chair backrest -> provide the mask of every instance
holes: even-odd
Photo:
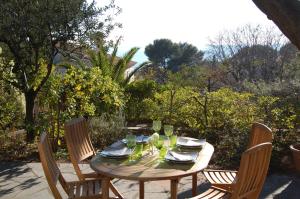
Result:
[[[252,126],[250,138],[248,145],[248,148],[250,148],[256,145],[267,142],[272,142],[272,132],[270,128],[263,124],[259,123],[254,123]]]
[[[232,199],[256,199],[258,198],[264,183],[267,173],[270,161],[272,148],[272,143],[262,143],[246,150],[242,155],[240,166],[237,176],[237,180],[235,185],[233,189]]]
[[[79,163],[84,160],[94,155],[95,155],[95,151],[92,145],[91,140],[88,133],[88,127],[85,118],[81,117],[82,118],[77,118],[71,120],[65,124],[65,137],[69,154],[70,154],[70,158],[76,172],[76,173],[80,180],[84,180],[85,179],[83,175],[79,166]]]
[[[56,199],[60,199],[62,198],[57,188],[57,182],[59,181],[65,191],[68,192],[67,184],[60,171],[53,156],[50,144],[48,139],[48,135],[44,132],[40,137],[40,141],[38,145],[38,149],[43,169],[48,183],[53,194]]]

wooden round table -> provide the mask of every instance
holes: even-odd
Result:
[[[91,160],[90,164],[91,168],[100,174],[104,176],[104,178],[102,181],[102,195],[104,199],[109,198],[109,182],[111,178],[117,178],[122,179],[139,181],[140,186],[139,188],[140,194],[140,198],[143,199],[144,197],[144,181],[170,180],[171,184],[171,198],[173,199],[177,198],[177,192],[179,179],[183,177],[192,175],[193,178],[192,183],[192,191],[193,195],[196,195],[197,181],[197,173],[201,171],[208,166],[210,160],[214,151],[214,147],[210,144],[206,142],[206,143],[199,152],[197,159],[194,164],[182,164],[172,163],[164,161],[162,162],[158,161],[158,155],[154,156],[148,155],[144,156],[139,160],[133,162],[129,162],[128,160],[113,159],[104,157],[97,155]]]

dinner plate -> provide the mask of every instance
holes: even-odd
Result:
[[[137,136],[136,137],[136,142],[139,143],[147,143],[149,139],[149,136],[141,135]],[[127,139],[122,139],[122,142],[126,144],[127,143]]]
[[[198,152],[179,152],[171,151],[169,150],[164,158],[168,161],[176,163],[194,163],[196,160],[198,156]]]
[[[205,145],[206,141],[205,139],[198,139],[187,137],[178,137],[177,140],[177,146],[189,148],[197,148],[201,147]]]
[[[130,150],[130,149],[126,147],[121,147],[123,148],[108,148],[100,152],[100,155],[104,157],[117,158],[125,158],[129,156],[130,154],[131,156],[132,150]]]

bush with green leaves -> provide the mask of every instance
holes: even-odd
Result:
[[[126,126],[125,117],[121,110],[118,113],[112,114],[103,113],[102,115],[95,117],[91,117],[89,120],[89,129],[91,133],[91,138],[94,146],[98,149],[102,149],[107,146],[111,144],[117,140],[124,138],[124,133],[123,127],[125,127]]]
[[[142,103],[145,108],[146,112],[145,111],[144,116],[152,120],[161,120],[165,123],[167,123],[179,126],[189,126],[189,124],[194,122],[195,118],[194,119],[192,110],[196,108],[196,104],[192,97],[198,94],[190,87],[180,87],[178,88],[171,85],[166,85],[161,91],[154,93],[153,98],[147,98],[142,101]]]
[[[155,93],[159,91],[161,86],[154,81],[150,80],[143,80],[141,81],[136,81],[127,85],[125,88],[125,95],[127,96],[127,100],[125,108],[126,119],[129,121],[139,121],[137,122],[146,121],[150,119],[144,114],[148,111],[145,108],[144,104],[142,102],[143,100],[148,98],[151,99],[153,98]]]
[[[124,98],[123,89],[108,76],[103,76],[100,69],[96,67],[88,68],[85,69],[77,68],[71,66],[64,74],[54,73],[52,75],[39,96],[39,106],[40,108],[38,120],[38,125],[40,130],[47,130],[55,138],[55,142],[59,142],[62,135],[63,137],[63,124],[69,119],[81,116],[89,117],[94,116],[99,116],[104,113],[114,113],[124,106]]]
[[[165,123],[171,123],[178,127],[198,128],[199,132],[199,137],[204,137],[215,146],[215,163],[230,167],[238,166],[241,154],[246,148],[249,138],[252,122],[261,122],[271,127],[274,131],[273,150],[271,163],[272,167],[278,167],[283,156],[289,153],[288,147],[295,139],[296,129],[299,128],[299,103],[297,103],[296,96],[290,95],[285,98],[272,95],[259,95],[248,92],[236,92],[229,88],[222,88],[212,92],[200,91],[194,87],[180,87],[169,84],[169,85],[160,86],[161,88],[143,100],[137,100],[136,103],[132,103],[130,109],[134,110],[138,108],[142,112],[138,113],[143,116],[143,118],[152,120],[157,119],[161,120]]]
[[[16,92],[11,86],[0,80],[0,132],[2,133],[9,132],[9,131],[20,127],[23,126],[24,109],[22,105],[22,99],[21,95]]]

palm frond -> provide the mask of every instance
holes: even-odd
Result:
[[[147,62],[144,62],[136,67],[125,79],[123,83],[124,86],[128,84],[132,76],[138,71],[142,68],[147,67],[151,65],[151,62],[149,61],[145,61]]]
[[[112,78],[120,83],[124,80],[124,75],[125,71],[128,67],[128,66],[131,61],[133,57],[139,49],[140,48],[133,47],[135,48],[131,48],[128,52],[126,52],[124,56],[118,60],[118,61],[114,66],[114,78]]]
[[[113,52],[112,52],[110,60],[110,65],[113,66],[115,61],[116,56],[118,49],[119,44],[121,39],[121,37],[119,37],[115,45],[114,46]]]

